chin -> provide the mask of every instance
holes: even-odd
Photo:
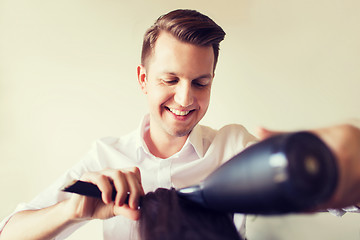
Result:
[[[183,137],[189,135],[189,134],[191,131],[192,130],[188,131],[184,132],[186,131],[179,132],[181,131],[175,133],[174,136],[179,137]]]
[[[192,130],[195,126],[195,125],[189,128],[183,129],[173,129],[170,131],[168,131],[172,133],[171,135],[178,137],[183,137],[189,135]]]

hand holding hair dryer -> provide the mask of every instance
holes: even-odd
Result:
[[[268,215],[303,212],[313,208],[329,199],[336,188],[338,175],[336,160],[331,151],[316,135],[308,132],[298,132],[278,135],[265,140],[251,146],[235,156],[211,174],[200,184],[178,190],[178,194],[182,197],[199,204],[205,207],[221,211]]]

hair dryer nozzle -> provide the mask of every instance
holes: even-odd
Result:
[[[181,197],[183,198],[199,204],[203,206],[206,206],[202,193],[202,189],[201,185],[194,185],[194,186],[182,188],[182,189],[177,190],[177,194]]]

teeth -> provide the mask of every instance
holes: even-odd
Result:
[[[169,108],[170,111],[176,115],[180,116],[184,116],[188,114],[190,111],[182,111],[175,109]]]

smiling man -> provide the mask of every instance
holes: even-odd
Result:
[[[154,47],[153,51],[144,63],[138,67],[138,79],[143,92],[147,95],[150,112],[150,131],[146,134],[145,139],[148,146],[153,146],[152,153],[157,156],[167,158],[180,150],[184,144],[190,132],[203,117],[207,111],[209,103],[212,83],[214,75],[214,54],[212,46],[199,46],[189,43],[185,43],[175,37],[166,31],[160,33]]]
[[[256,140],[242,125],[229,125],[216,130],[198,124],[205,114],[209,105],[212,84],[219,52],[219,45],[226,33],[212,19],[196,11],[190,10],[175,10],[159,18],[151,28],[145,33],[142,50],[141,63],[137,68],[139,86],[147,97],[150,112],[144,118],[138,129],[128,135],[117,138],[106,138],[96,141],[94,147],[81,162],[64,174],[59,180],[28,204],[20,205],[12,216],[4,220],[0,226],[3,230],[0,239],[64,239],[76,229],[91,219],[103,219],[104,239],[131,239],[136,233],[136,221],[140,213],[138,206],[139,198],[146,193],[161,188],[180,188],[198,183],[226,161]],[[102,200],[60,192],[61,186],[74,179],[80,179],[96,184],[102,192]],[[240,234],[244,234],[244,216],[239,214],[235,217]],[[111,198],[113,185],[118,191],[114,202]],[[128,192],[130,192],[129,201],[126,205],[125,200]]]

